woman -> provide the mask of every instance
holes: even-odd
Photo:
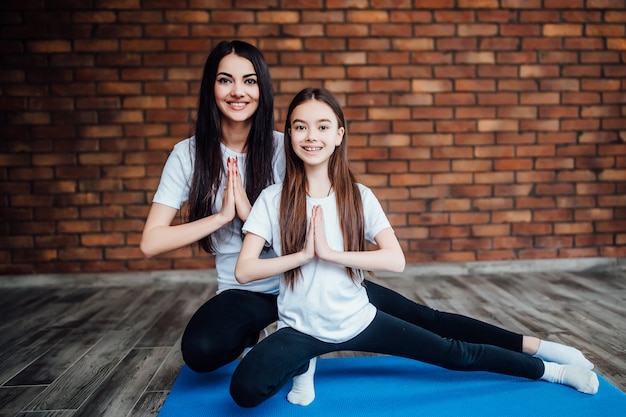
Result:
[[[221,42],[210,52],[204,67],[194,136],[176,144],[164,167],[161,179],[145,224],[140,247],[145,256],[154,256],[198,242],[203,251],[214,253],[218,280],[217,294],[200,307],[190,320],[183,334],[181,348],[184,361],[193,371],[206,372],[214,370],[238,358],[245,348],[253,346],[264,328],[277,320],[278,277],[273,277],[243,285],[234,279],[234,266],[242,244],[241,228],[249,213],[251,206],[263,188],[283,180],[285,169],[283,134],[274,130],[272,85],[268,67],[260,51],[248,43],[235,40]],[[382,311],[430,330],[441,336],[470,342],[490,344],[519,352],[534,354],[551,361],[562,363],[580,363],[593,367],[577,349],[518,334],[463,316],[440,312],[418,304],[373,282],[365,281],[370,302]],[[186,221],[175,226],[171,223],[185,202],[189,204]],[[262,257],[276,256],[270,248],[265,248]]]
[[[401,247],[378,201],[368,188],[357,183],[349,169],[343,112],[335,97],[325,89],[305,89],[296,95],[289,107],[285,126],[286,172],[284,182],[269,187],[261,193],[244,225],[245,237],[235,271],[236,279],[243,284],[274,275],[281,275],[278,303],[278,330],[258,344],[241,362],[233,374],[230,391],[235,402],[243,407],[254,407],[279,391],[295,375],[294,387],[288,395],[288,401],[305,406],[314,400],[313,377],[316,356],[342,350],[364,351],[401,356],[456,370],[485,371],[564,384],[588,394],[596,394],[599,384],[597,374],[581,366],[562,365],[488,344],[479,344],[446,338],[378,310],[369,300],[364,281],[364,271],[382,270],[401,273],[406,263]],[[259,255],[267,244],[272,245],[279,256],[263,260]],[[376,244],[376,250],[366,250],[366,240]]]

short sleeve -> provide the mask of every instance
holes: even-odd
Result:
[[[175,145],[164,166],[159,185],[153,199],[153,202],[163,204],[178,209],[188,200],[191,180],[191,175],[193,168],[192,150],[193,142],[191,138],[179,142]]]
[[[383,230],[391,227],[390,223],[380,203],[371,190],[364,186],[359,184],[362,198],[365,223],[365,236],[368,241],[375,243],[374,238]]]
[[[272,220],[277,219],[278,215],[277,197],[276,190],[281,189],[276,184],[263,190],[255,202],[247,219],[242,228],[244,234],[249,232],[264,238],[268,245],[273,245],[273,235],[274,227]]]

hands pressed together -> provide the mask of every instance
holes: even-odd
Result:
[[[246,220],[251,210],[251,205],[246,193],[241,177],[238,166],[238,158],[227,158],[227,176],[222,205],[220,212],[224,217],[230,221],[232,221],[236,214],[242,221]]]
[[[324,224],[323,211],[321,206],[317,205],[312,208],[312,216],[310,222],[309,229],[307,233],[306,245],[303,251],[307,256],[310,259],[317,257],[324,260],[328,260],[333,251],[328,244],[325,232]]]

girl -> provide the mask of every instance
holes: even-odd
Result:
[[[277,319],[276,299],[279,287],[277,276],[243,285],[234,279],[234,266],[242,244],[241,225],[247,218],[251,205],[265,186],[282,181],[285,169],[285,156],[282,133],[274,131],[272,83],[268,67],[260,51],[248,43],[235,40],[221,42],[210,52],[204,67],[194,136],[177,143],[165,165],[143,232],[140,248],[146,256],[153,256],[186,246],[197,242],[204,251],[214,253],[218,282],[217,294],[200,307],[190,320],[183,334],[181,348],[184,362],[196,372],[210,372],[234,360],[246,349],[256,343],[262,330]],[[467,317],[440,312],[418,304],[390,290],[372,282],[367,282],[366,289],[370,302],[382,311],[430,330],[444,337],[480,343],[493,344],[508,349],[537,355],[561,363],[585,363],[592,366],[577,349],[514,333]],[[189,204],[186,219],[182,224],[171,225],[185,201]],[[264,257],[275,256],[270,247],[262,251]]]
[[[306,406],[314,399],[313,378],[315,357],[332,351],[347,350],[363,351],[407,357],[455,370],[486,371],[565,384],[585,393],[596,394],[599,384],[596,374],[583,366],[558,364],[496,346],[449,339],[380,311],[369,301],[362,271],[384,270],[400,273],[406,264],[402,250],[379,203],[369,189],[356,183],[348,165],[344,115],[334,96],[326,90],[308,88],[297,94],[288,108],[285,130],[286,172],[283,184],[272,185],[262,192],[248,217],[243,229],[246,234],[235,270],[236,279],[243,284],[282,273],[278,302],[279,330],[262,341],[241,361],[232,378],[230,392],[236,403],[243,407],[254,407],[279,391],[289,379],[296,376],[288,401]],[[260,254],[268,244],[280,256],[261,260]],[[366,240],[376,244],[376,250],[366,250]]]

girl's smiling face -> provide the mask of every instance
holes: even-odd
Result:
[[[217,72],[214,88],[215,100],[223,118],[232,122],[241,122],[249,120],[254,114],[259,106],[260,92],[256,73],[253,64],[247,59],[233,53],[227,55],[220,61]]]
[[[325,102],[314,100],[309,100],[297,106],[292,112],[289,131],[291,138],[291,144],[296,155],[307,165],[312,165],[327,164],[336,147],[341,144],[345,131],[343,127],[339,127],[337,117],[331,108]]]

